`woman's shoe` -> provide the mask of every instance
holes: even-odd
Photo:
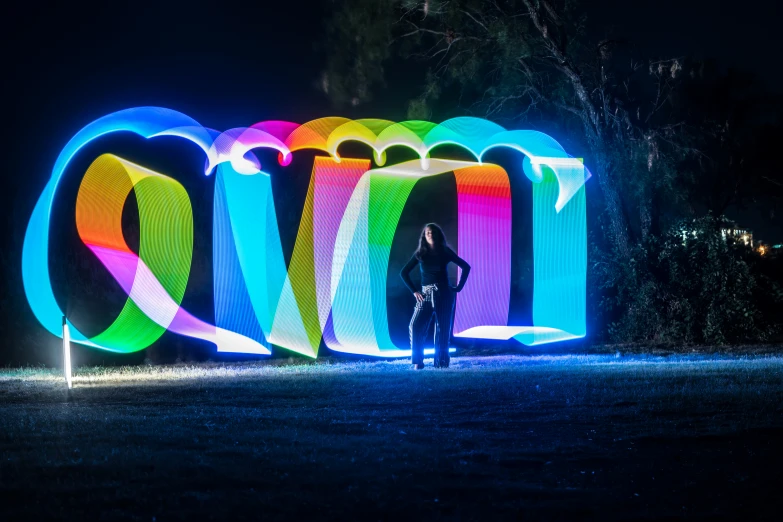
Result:
[[[415,370],[420,370],[424,369],[424,364],[422,363],[418,363],[413,365]]]

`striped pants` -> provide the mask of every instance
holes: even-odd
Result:
[[[409,328],[413,364],[423,363],[425,337],[433,318],[435,319],[435,346],[434,367],[448,367],[450,359],[449,349],[455,300],[454,292],[447,286],[439,289],[437,285],[428,285],[421,288],[424,300],[416,303]]]

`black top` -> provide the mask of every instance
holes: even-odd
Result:
[[[424,286],[432,284],[442,285],[444,288],[449,286],[448,277],[447,266],[451,261],[458,265],[462,270],[461,278],[458,285],[453,289],[458,292],[463,288],[468,276],[470,269],[470,265],[456,254],[452,249],[446,246],[441,252],[432,252],[420,260],[414,255],[401,270],[400,275],[406,285],[412,293],[419,291],[415,288],[409,274],[416,264],[419,264],[421,276],[421,285]]]

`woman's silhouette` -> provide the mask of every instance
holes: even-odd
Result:
[[[465,285],[471,266],[456,254],[448,245],[442,229],[436,223],[429,223],[422,229],[417,250],[401,271],[400,275],[407,286],[417,299],[409,329],[413,364],[416,369],[423,369],[423,350],[424,338],[434,315],[436,321],[434,366],[444,368],[449,366],[449,343],[452,327],[452,320],[455,301],[455,292],[459,292]],[[451,287],[448,278],[447,265],[451,262],[456,264],[463,270],[457,287]],[[420,268],[422,291],[417,291],[412,282],[409,273],[418,264]]]

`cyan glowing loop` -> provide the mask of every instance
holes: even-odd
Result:
[[[51,209],[58,184],[73,156],[83,147],[100,136],[116,132],[127,131],[148,138],[166,135],[182,137],[191,141],[207,153],[217,133],[206,129],[191,118],[172,110],[153,107],[143,107],[116,112],[99,119],[83,128],[68,142],[57,158],[51,177],[34,208],[25,236],[22,256],[23,282],[28,301],[35,315],[46,329],[56,335],[61,336],[61,319],[64,314],[57,303],[52,290],[48,267],[49,225]],[[70,324],[71,337],[74,342],[99,347],[93,343],[76,328]]]
[[[28,225],[23,254],[24,286],[35,315],[49,331],[58,335],[61,312],[52,294],[47,265],[50,209],[57,183],[72,156],[88,142],[109,132],[130,131],[148,138],[165,135],[184,137],[205,152],[207,174],[216,169],[213,232],[215,326],[197,319],[180,308],[190,264],[189,227],[181,186],[171,179],[110,155],[97,159],[84,179],[77,206],[82,217],[109,204],[114,214],[99,223],[82,219],[79,229],[84,240],[129,295],[128,303],[114,324],[102,335],[90,340],[73,327],[74,341],[106,349],[129,351],[141,349],[165,329],[217,343],[219,351],[266,353],[270,343],[314,358],[322,340],[331,350],[385,356],[408,355],[390,340],[386,304],[386,285],[391,245],[403,207],[419,178],[453,173],[458,195],[458,252],[475,267],[456,307],[455,336],[517,339],[526,344],[539,344],[584,336],[585,321],[586,232],[583,184],[589,175],[579,160],[570,157],[554,139],[536,131],[507,131],[494,123],[474,118],[457,118],[438,124],[420,121],[396,122],[368,119],[322,118],[301,125],[275,120],[217,134],[178,112],[155,108],[138,108],[112,114],[85,127],[66,145]],[[500,166],[480,163],[485,152],[495,147],[510,147],[524,153],[524,172],[533,182],[534,291],[532,325],[508,326],[511,250],[511,202],[508,176]],[[333,158],[316,157],[290,265],[285,267],[270,180],[251,151],[258,148],[277,149],[280,165],[289,165],[293,152],[306,148],[328,152]],[[398,144],[415,150],[422,159],[372,170],[369,160],[340,159],[336,150],[347,140],[361,141],[373,149],[376,163],[383,166],[387,149]],[[124,244],[119,223],[124,198],[131,188],[138,193],[143,247],[137,256]],[[471,152],[479,162],[460,162],[429,158],[434,147],[453,143]],[[170,245],[182,245],[175,256],[165,249]],[[179,207],[179,218],[154,217],[171,215]],[[112,228],[103,230],[101,223],[112,223]]]

